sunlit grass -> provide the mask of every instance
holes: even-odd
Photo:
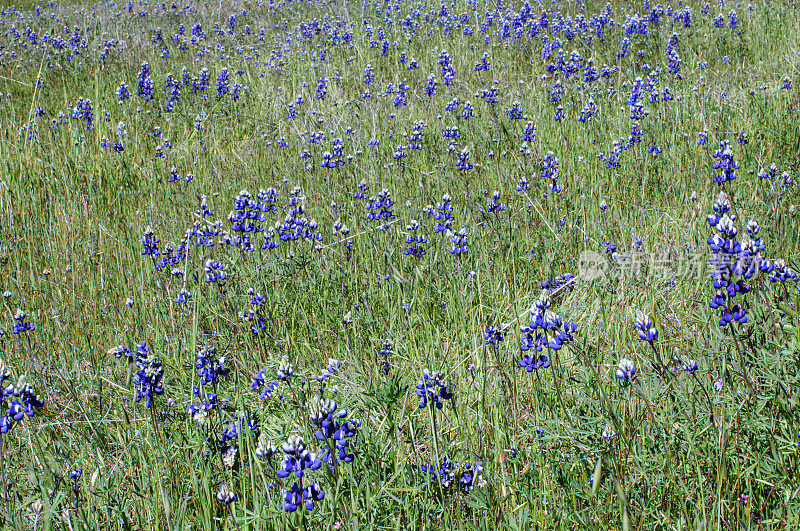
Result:
[[[564,43],[565,60],[573,49],[612,73],[582,87],[583,69],[564,82],[564,119],[555,122],[550,94],[558,75],[547,71],[540,38],[496,39],[505,5],[485,38],[477,29],[488,6],[445,5],[454,17],[463,11],[472,17],[473,37],[412,17],[415,8],[438,17],[440,6],[402,3],[390,28],[384,14],[394,3],[258,4],[232,3],[193,4],[195,12],[137,4],[59,7],[30,20],[17,14],[1,18],[0,121],[0,251],[6,320],[2,358],[15,377],[24,373],[46,405],[4,437],[4,477],[11,482],[4,516],[7,526],[173,528],[504,528],[779,529],[798,525],[798,341],[796,286],[753,278],[747,299],[748,325],[720,329],[708,267],[708,221],[720,187],[712,182],[719,141],[728,140],[741,167],[726,188],[741,237],[750,218],[760,223],[766,258],[797,266],[796,189],[778,182],[784,170],[794,179],[800,144],[796,8],[779,5],[713,7],[707,16],[693,3],[690,29],[667,16],[645,36],[633,35],[630,55],[617,58],[627,14],[643,7],[618,4],[601,41]],[[224,463],[213,442],[240,411],[260,418],[260,428],[277,447],[298,431],[314,451],[323,451],[308,420],[318,375],[333,357],[341,369],[325,381],[342,409],[361,422],[353,462],[309,473],[327,492],[313,511],[284,512],[284,483],[256,453],[259,438],[241,433],[234,467]],[[159,257],[142,256],[142,234],[151,226],[163,247],[220,219],[226,231],[236,195],[274,187],[276,211],[265,213],[265,229],[282,221],[299,195],[322,240],[283,242],[275,249],[238,249],[231,245],[195,246],[187,258],[158,270]],[[636,251],[635,239],[642,240],[643,275],[628,277],[614,265],[600,280],[576,279],[552,293],[551,310],[577,326],[572,345],[548,353],[552,365],[529,374],[519,366],[521,333],[546,278],[581,273],[580,253],[591,249],[611,264],[624,263],[604,252],[607,241],[622,255]],[[215,346],[231,371],[216,389],[232,406],[201,425],[184,411],[195,399],[197,352]],[[121,343],[133,351],[143,340],[164,366],[164,391],[149,409],[135,401],[135,367],[107,352]],[[623,149],[618,169],[598,159],[631,134],[630,85],[657,67],[659,100],[668,86],[673,100],[644,103],[641,141]],[[463,466],[482,461],[486,485],[464,493],[457,477],[445,488],[419,468],[449,458]],[[442,370],[455,395],[442,409],[420,408],[415,388],[425,369]],[[79,25],[87,46],[74,55],[24,43],[25,27],[60,34]],[[284,355],[294,364],[295,381],[264,402],[248,386],[261,367],[271,381]],[[468,253],[456,258],[450,233],[434,231],[433,211],[446,193],[452,197],[452,233],[465,228]],[[166,113],[168,73],[180,82],[183,66],[191,77],[210,69],[206,96],[184,84],[173,113]],[[366,218],[368,200],[353,198],[363,181],[369,198],[386,189],[394,202],[387,226]],[[194,22],[202,22],[207,46],[180,50],[172,39],[181,23],[189,40]],[[315,20],[354,37],[329,47],[333,29],[304,40],[299,24]],[[680,32],[681,77],[670,74],[663,57],[671,33]],[[420,222],[426,254],[418,259],[404,254],[411,219]],[[660,334],[653,346],[637,338],[635,310],[651,316]],[[144,60],[150,65],[156,100],[144,101],[137,93],[137,75]],[[560,193],[548,188],[541,161],[550,150],[558,160]],[[92,99],[94,128],[69,115],[78,98]],[[636,363],[638,379],[626,387],[614,376],[622,357]],[[343,138],[342,167],[320,166],[333,138]],[[217,78],[225,67],[241,98],[217,97]],[[207,258],[225,264],[225,284],[204,282]],[[453,61],[456,82],[446,86],[437,61],[445,48]],[[37,328],[33,333],[10,334],[18,307]],[[396,107],[385,88],[408,84],[408,105]],[[255,292],[267,298],[253,323],[242,319]],[[484,344],[482,333],[491,325],[505,334],[497,349]],[[229,510],[215,499],[223,482],[237,495]],[[589,124],[576,120],[591,96],[599,111]],[[410,148],[412,126],[425,121],[420,150]],[[457,124],[460,135],[450,150],[442,131]],[[535,142],[520,144],[527,121],[536,125]],[[516,100],[526,118],[511,121],[505,113]],[[688,256],[703,267],[677,272],[678,261]],[[487,213],[494,189],[507,210]],[[737,10],[741,34],[727,27],[729,10]],[[682,355],[698,362],[697,373],[681,371]],[[478,94],[495,87],[500,101],[486,104]],[[124,81],[133,96],[119,104],[116,90]],[[390,50],[384,58],[376,28],[383,27]],[[405,16],[422,24],[409,42]],[[430,73],[438,79],[435,96],[423,92]],[[592,1],[583,14],[588,20],[606,5]],[[68,473],[83,469],[77,497]],[[299,94],[304,98],[293,120],[286,113]],[[315,95],[321,77],[328,78],[325,100]],[[465,147],[472,169],[456,169]],[[365,66],[374,66],[374,83],[363,84]],[[476,117],[462,118],[465,101],[473,103]],[[193,294],[188,303],[175,302],[183,287]],[[490,70],[473,70],[486,51]],[[322,131],[326,140],[309,144],[310,133]],[[712,27],[718,11],[726,17],[724,28]],[[708,129],[708,146],[698,146],[698,134]],[[775,163],[775,178],[757,177]],[[563,5],[564,16],[576,16],[575,5]],[[237,16],[234,35],[227,30],[231,13]],[[203,195],[213,215],[201,215]],[[332,232],[338,219],[350,233]],[[101,55],[109,39],[120,44]],[[165,41],[151,43],[159,27]],[[399,145],[407,157],[392,158]]]

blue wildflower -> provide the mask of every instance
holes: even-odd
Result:
[[[16,335],[22,333],[31,332],[35,330],[35,326],[30,322],[26,322],[26,315],[21,309],[17,309],[13,317],[14,323],[12,333]]]
[[[146,343],[142,342],[137,348],[135,360],[138,369],[134,377],[134,383],[137,387],[135,401],[138,402],[143,398],[145,399],[146,407],[150,409],[153,405],[153,397],[164,393],[162,382],[164,371],[161,362],[155,358],[154,354],[150,353]]]
[[[491,326],[486,328],[483,334],[484,344],[488,346],[488,345],[492,345],[495,349],[499,349],[499,343],[504,340],[504,335],[501,327],[495,327]]]
[[[423,408],[429,405],[438,409],[442,409],[445,400],[450,400],[453,395],[453,389],[451,385],[444,383],[442,372],[438,371],[431,372],[427,368],[423,370],[423,378],[416,387],[416,393],[420,398],[419,408]]]

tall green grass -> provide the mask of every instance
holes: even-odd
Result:
[[[228,2],[199,4],[194,15],[111,16],[125,6],[81,7],[68,25],[84,25],[91,50],[113,37],[127,44],[104,59],[89,51],[67,63],[19,49],[17,59],[2,58],[0,113],[0,263],[6,324],[1,356],[15,375],[24,373],[46,401],[45,408],[4,437],[4,476],[10,483],[3,517],[6,527],[166,529],[190,528],[503,529],[790,529],[798,526],[799,404],[797,290],[754,283],[749,324],[735,337],[721,330],[707,300],[714,294],[707,275],[623,278],[615,274],[596,282],[579,282],[553,296],[553,310],[579,325],[575,345],[552,356],[552,368],[530,374],[519,368],[519,333],[546,277],[578,272],[580,252],[610,241],[623,253],[640,237],[647,252],[691,248],[704,253],[711,230],[705,220],[717,195],[711,156],[722,139],[730,140],[742,169],[730,189],[741,229],[751,217],[760,223],[768,257],[797,264],[796,189],[778,190],[756,176],[772,163],[795,176],[800,144],[797,11],[792,5],[739,6],[742,34],[718,28],[693,5],[694,27],[681,31],[682,80],[669,75],[662,63],[669,24],[634,42],[672,91],[676,100],[648,106],[642,143],[625,151],[622,167],[611,171],[594,157],[630,131],[627,102],[633,78],[650,74],[637,61],[615,59],[621,28],[608,28],[605,43],[580,52],[620,70],[594,94],[600,113],[588,126],[575,120],[589,95],[570,84],[564,97],[567,119],[554,123],[549,78],[536,41],[473,47],[457,33],[419,32],[409,45],[397,25],[386,31],[421,67],[412,71],[367,46],[361,16],[377,28],[383,19],[358,3],[288,4],[275,10]],[[254,456],[257,440],[243,435],[234,469],[221,464],[201,427],[183,411],[193,398],[196,354],[204,345],[216,345],[232,370],[219,389],[236,408],[260,415],[263,429],[277,446],[297,430],[316,446],[306,418],[311,387],[262,404],[248,387],[253,374],[289,355],[298,376],[312,377],[331,357],[341,360],[339,404],[362,422],[355,460],[336,472],[316,471],[327,495],[313,512],[285,513],[271,467]],[[197,277],[188,306],[173,303],[181,284],[141,255],[141,233],[151,225],[163,242],[179,240],[195,220],[201,196],[206,194],[215,219],[225,219],[239,190],[278,189],[281,200],[271,222],[283,218],[290,190],[297,185],[323,236],[322,250],[302,241],[270,251],[201,250],[185,263],[188,278]],[[266,41],[254,45],[264,60],[298,22],[338,16],[354,23],[355,47],[333,46],[324,62],[310,59],[318,44],[294,39],[281,71],[241,59],[232,36],[211,36],[211,25],[245,9],[237,24],[267,31]],[[247,87],[238,103],[184,94],[173,115],[135,95],[135,82],[141,61],[149,62],[161,98],[165,74],[209,67],[213,82],[224,64]],[[131,367],[106,352],[121,342],[132,348],[143,340],[165,365],[164,391],[151,411],[135,401]],[[430,485],[420,467],[446,457],[464,463],[482,460],[488,485],[467,494]],[[213,47],[202,59],[169,45],[171,57],[164,60],[149,38],[160,25],[168,42],[179,24],[202,21],[211,42],[225,47],[223,62]],[[634,309],[651,314],[660,332],[656,353],[668,363],[676,349],[698,361],[699,372],[661,379],[653,368],[654,352],[636,336]],[[458,261],[422,211],[448,193],[453,197],[455,230],[467,226],[469,253]],[[455,397],[442,411],[420,409],[414,389],[426,368],[443,370],[454,385]],[[351,197],[360,181],[391,192],[397,217],[384,231],[364,218],[364,202]],[[93,100],[96,122],[92,132],[75,120],[51,131],[49,121],[81,97]],[[505,119],[503,110],[516,99],[538,128],[532,157],[519,153],[522,125]],[[236,314],[247,309],[249,287],[268,297],[265,331],[255,337]],[[441,130],[457,122],[475,168],[459,173]],[[418,119],[426,121],[424,148],[398,164],[390,155]],[[409,220],[422,221],[428,254],[416,263],[402,255]],[[336,171],[319,167],[332,137],[343,137],[354,160]],[[547,191],[538,158],[551,150],[558,156],[562,199]],[[204,256],[227,263],[225,290],[202,283]],[[377,92],[406,79],[413,89],[408,105],[398,109]],[[454,86],[442,86],[436,60],[442,48],[451,52],[458,75]],[[474,102],[477,116],[465,123],[442,109],[453,97]],[[635,361],[639,383],[623,388],[613,375],[622,356]],[[15,309],[23,308],[37,329],[26,337],[9,334]],[[353,246],[350,260],[330,228],[338,218],[350,227]],[[481,334],[487,326],[502,326],[507,334],[498,351],[483,344]],[[125,152],[100,147],[104,135],[113,143],[118,121],[126,123]],[[486,195],[497,188],[508,210],[498,215],[484,213]],[[379,348],[387,338],[394,344],[390,376],[381,374]],[[374,101],[361,100],[365,65],[375,67]],[[237,495],[230,514],[215,498],[222,482]],[[429,102],[421,92],[428,74],[438,73],[438,95]],[[473,94],[495,85],[501,102],[491,108]],[[286,108],[301,93],[307,100],[295,121],[286,120]],[[313,98],[317,79],[335,75],[324,101]],[[155,160],[155,126],[173,145]],[[328,142],[316,147],[297,134],[325,130]],[[115,90],[123,80],[135,96],[118,106]],[[491,52],[492,71],[473,72],[485,49]],[[65,24],[37,19],[41,35]],[[79,496],[66,476],[81,467]],[[167,182],[172,166],[193,181]],[[710,146],[697,146],[697,134],[707,127]],[[514,189],[523,176],[533,188],[523,195]],[[221,425],[234,420],[230,411],[210,420]],[[299,157],[304,148],[312,152],[310,171]],[[615,7],[615,20],[623,20],[627,3]],[[34,120],[38,137],[19,129]],[[608,424],[616,434],[609,442],[600,436]],[[734,143],[740,131],[749,135],[746,147]],[[796,88],[778,89],[787,73]],[[26,24],[6,18],[3,31]],[[38,105],[49,114],[35,120]],[[197,115],[206,130],[193,129]]]

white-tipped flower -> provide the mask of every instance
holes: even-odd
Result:
[[[222,484],[218,493],[216,497],[219,502],[228,505],[236,500],[236,496],[227,484]]]
[[[233,468],[236,458],[238,450],[237,447],[230,447],[224,454],[222,458],[223,464],[230,468]]]
[[[633,361],[625,358],[622,358],[619,363],[615,374],[618,379],[624,381],[622,382],[627,382],[635,378],[636,373],[636,369],[635,365]]]
[[[264,432],[262,432],[259,437],[258,443],[257,447],[255,451],[256,456],[263,459],[268,459],[277,452],[277,447],[269,440]]]
[[[301,436],[297,434],[293,434],[288,437],[286,442],[282,446],[282,450],[287,454],[293,454],[301,452],[305,449],[305,444]]]
[[[281,361],[277,370],[277,377],[282,380],[286,380],[293,375],[293,367],[289,361],[288,355],[284,355]]]
[[[534,313],[544,313],[544,311],[550,308],[550,295],[549,290],[541,290],[539,297],[534,304],[534,308],[538,311]],[[534,314],[533,310],[531,313]]]

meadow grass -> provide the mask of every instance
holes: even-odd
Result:
[[[795,3],[668,4],[561,2],[525,8],[520,2],[398,2],[269,2],[30,4],[0,11],[0,262],[6,327],[0,342],[6,369],[3,413],[13,428],[2,435],[0,473],[8,485],[0,509],[7,528],[244,529],[792,529],[800,525],[800,404],[798,292],[790,271],[798,269],[796,164],[800,155],[800,26]],[[763,243],[756,274],[724,273],[750,287],[737,295],[748,320],[720,326],[721,309],[710,307],[715,258],[708,241],[726,221],[708,223],[723,189],[738,233],[723,236],[744,244],[748,220],[756,220]],[[336,458],[304,473],[303,487],[317,481],[326,494],[310,508],[286,509],[294,474],[282,479],[287,438],[300,433],[315,456],[330,450]],[[555,313],[576,327],[558,346],[552,326],[539,344],[548,366],[523,370],[525,328],[539,313],[552,325]],[[345,409],[353,436],[314,437],[327,413],[323,395]],[[14,420],[24,375],[45,404]],[[712,181],[724,159],[721,141],[730,142],[737,178],[721,184]],[[261,368],[277,387],[268,398],[249,386]],[[135,399],[163,368],[163,394]],[[639,311],[650,317],[659,337],[640,340]],[[667,45],[676,32],[680,74],[668,64]],[[586,276],[586,257],[606,265],[600,278]],[[434,231],[446,210],[446,193],[453,208],[449,230]],[[406,253],[413,235],[425,235],[420,258]],[[169,73],[181,94],[170,110]],[[631,91],[643,84],[637,120]],[[452,253],[462,229],[468,250]],[[430,74],[438,81],[434,95],[424,92]],[[551,101],[555,81],[562,82],[561,101]],[[143,234],[158,253],[143,255]],[[209,70],[208,86],[198,88],[203,67]],[[120,100],[118,87],[125,82],[131,97]],[[143,341],[152,357],[134,355]],[[497,89],[495,104],[479,92]],[[430,404],[420,408],[419,383]],[[627,34],[631,51],[618,55]],[[585,79],[590,59],[598,73]],[[569,71],[574,48],[580,65]],[[692,10],[688,28],[679,15]],[[475,70],[486,52],[488,68]],[[456,125],[458,137],[441,136]],[[364,84],[368,64],[375,78]]]

